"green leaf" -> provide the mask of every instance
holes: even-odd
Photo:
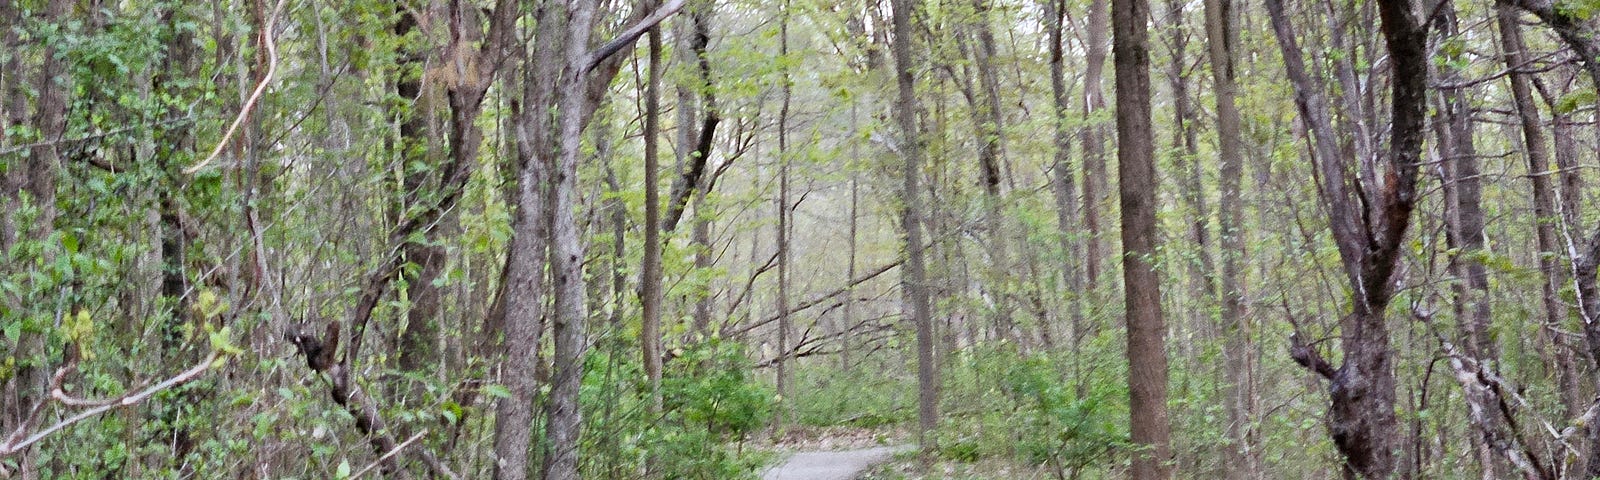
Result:
[[[61,239],[63,247],[69,254],[76,254],[79,252],[80,244],[79,238],[75,235],[69,232],[62,232],[62,239]]]
[[[349,478],[351,474],[351,467],[347,459],[343,459],[336,469],[335,476],[340,479]]]
[[[498,398],[509,398],[513,395],[505,386],[497,384],[492,384],[484,386],[483,390],[485,394]]]

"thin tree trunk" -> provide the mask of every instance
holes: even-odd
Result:
[[[1158,244],[1154,134],[1151,118],[1147,19],[1150,13],[1147,0],[1113,0],[1113,45],[1116,87],[1118,159],[1123,246],[1131,427],[1131,441],[1134,447],[1130,478],[1141,480],[1164,479],[1171,476],[1170,426],[1167,415],[1167,359],[1164,345],[1166,329],[1163,318],[1160,294],[1160,275],[1156,267]]]
[[[1193,117],[1193,100],[1189,91],[1189,78],[1185,73],[1188,38],[1180,0],[1167,0],[1168,18],[1166,27],[1171,33],[1168,78],[1172,93],[1174,130],[1172,139],[1173,165],[1183,170],[1179,181],[1182,201],[1192,216],[1189,223],[1191,235],[1195,245],[1194,258],[1186,262],[1194,304],[1188,322],[1181,322],[1178,331],[1193,329],[1193,333],[1208,340],[1216,337],[1216,326],[1210,322],[1213,309],[1209,306],[1216,301],[1217,293],[1215,263],[1211,253],[1210,210],[1204,189],[1204,170],[1198,159],[1198,148]],[[1180,342],[1187,362],[1199,358],[1194,351],[1196,342],[1186,339]]]
[[[1049,56],[1054,118],[1054,155],[1052,189],[1056,204],[1058,239],[1062,263],[1062,274],[1066,288],[1065,299],[1070,329],[1070,344],[1074,359],[1078,358],[1085,331],[1083,302],[1085,286],[1081,270],[1084,259],[1074,219],[1079,206],[1076,194],[1070,148],[1071,136],[1068,114],[1070,103],[1064,72],[1064,32],[1065,0],[1053,0],[1048,3],[1051,10],[1047,12],[1050,41]]]
[[[787,68],[781,68],[780,73],[781,104],[778,119],[778,137],[777,160],[779,172],[779,193],[774,205],[778,218],[776,235],[777,253],[777,297],[778,325],[777,392],[781,398],[789,398],[788,367],[789,346],[792,323],[788,307],[790,255],[790,163],[788,148],[788,125],[791,103],[791,83]],[[787,58],[789,51],[789,38],[788,28],[790,16],[789,4],[785,0],[780,15],[780,57]],[[778,431],[782,431],[788,416],[788,409],[786,405],[776,410],[776,426]]]
[[[660,228],[660,198],[658,185],[659,169],[659,152],[658,139],[660,132],[661,39],[659,28],[652,28],[648,34],[648,78],[645,86],[644,143],[644,237],[640,302],[642,307],[640,338],[642,361],[647,378],[652,408],[660,408],[661,401],[660,386],[662,374],[661,333],[662,283],[662,244]]]
[[[1534,227],[1540,270],[1543,280],[1541,287],[1541,301],[1545,314],[1542,331],[1551,352],[1567,418],[1575,418],[1584,408],[1586,401],[1581,395],[1579,385],[1580,374],[1564,331],[1570,320],[1569,309],[1560,297],[1560,291],[1567,284],[1569,273],[1558,260],[1562,254],[1556,227],[1564,221],[1556,207],[1556,194],[1551,186],[1551,177],[1557,175],[1552,169],[1542,120],[1531,90],[1530,74],[1516,70],[1529,61],[1516,12],[1507,6],[1499,5],[1496,9],[1504,62],[1511,71],[1508,78],[1511,85],[1513,101],[1520,123],[1523,147],[1527,157],[1535,216]]]
[[[857,277],[857,265],[859,226],[859,174],[856,167],[847,165],[850,170],[850,205],[849,209],[846,281],[851,282]],[[853,359],[852,333],[856,322],[855,307],[855,283],[850,283],[844,290],[845,301],[843,309],[840,332],[840,371],[850,371],[854,368]],[[852,100],[850,117],[852,138],[860,138],[857,134],[859,128],[856,102]],[[852,140],[850,147],[850,158],[852,163],[860,161],[859,142]]]
[[[1101,199],[1107,187],[1105,181],[1106,174],[1105,157],[1106,128],[1103,121],[1097,118],[1105,107],[1103,96],[1103,68],[1107,54],[1107,33],[1109,26],[1106,0],[1091,0],[1088,15],[1083,113],[1086,124],[1081,132],[1080,144],[1084,154],[1083,177],[1083,215],[1086,232],[1084,261],[1086,285],[1091,289],[1097,288],[1104,256],[1100,217]]]
[[[986,281],[993,303],[992,321],[1000,339],[1012,342],[1018,340],[1011,310],[1010,287],[1005,280],[1013,274],[1009,259],[1008,242],[1004,231],[1003,202],[1001,194],[1002,170],[1001,164],[1004,153],[1003,120],[998,76],[992,60],[996,53],[994,36],[989,24],[989,0],[973,0],[974,11],[973,28],[977,43],[974,53],[975,67],[979,78],[981,103],[975,103],[980,141],[979,158],[982,175],[981,181],[984,188],[985,227],[989,236],[987,249],[989,264],[985,273]]]
[[[912,0],[894,0],[892,16],[894,39],[892,46],[898,95],[895,105],[895,116],[902,138],[902,152],[905,161],[902,190],[903,200],[902,221],[907,257],[902,280],[905,300],[911,307],[911,319],[915,325],[918,373],[918,442],[926,461],[937,450],[931,432],[937,427],[937,394],[931,309],[923,252],[921,187],[920,181],[923,158],[922,141],[917,122],[918,105],[913,77],[912,50],[915,33],[911,20],[917,4]]]
[[[1458,279],[1452,286],[1457,322],[1461,337],[1462,352],[1471,362],[1454,361],[1452,365],[1465,392],[1469,421],[1477,432],[1471,438],[1486,479],[1509,477],[1513,465],[1529,465],[1519,439],[1509,427],[1513,411],[1501,407],[1514,404],[1501,398],[1499,390],[1481,378],[1494,378],[1499,361],[1498,349],[1489,334],[1490,315],[1488,273],[1483,260],[1485,236],[1478,157],[1473,140],[1474,132],[1468,87],[1446,87],[1441,89],[1434,123],[1442,159],[1440,166],[1445,194],[1447,245],[1460,252],[1450,257],[1449,269]],[[1441,35],[1448,37],[1461,35],[1453,2],[1442,3],[1436,21]],[[1463,84],[1465,79],[1447,61],[1441,63],[1439,75],[1445,84]]]
[[[1244,265],[1247,255],[1244,239],[1241,185],[1245,148],[1241,131],[1241,120],[1236,101],[1235,64],[1238,34],[1235,24],[1236,15],[1233,0],[1205,0],[1205,7],[1208,50],[1214,83],[1219,151],[1219,239],[1221,259],[1221,323],[1224,340],[1225,378],[1224,394],[1227,402],[1228,424],[1227,433],[1230,440],[1229,459],[1223,463],[1229,479],[1255,479],[1261,477],[1259,447],[1254,430],[1256,411],[1252,391],[1254,362],[1244,295],[1245,286]]]

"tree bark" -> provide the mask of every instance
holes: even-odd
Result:
[[[8,252],[20,241],[44,242],[54,231],[57,214],[56,201],[56,185],[61,156],[57,144],[66,135],[67,113],[72,85],[65,58],[54,45],[48,45],[40,50],[40,62],[36,70],[18,69],[6,73],[18,77],[13,115],[16,125],[37,128],[36,144],[26,150],[26,159],[17,158],[3,174],[4,184],[0,186],[0,207],[6,208],[1,214],[0,252]],[[0,410],[7,417],[0,420],[0,426],[10,431],[30,421],[29,408],[48,399],[48,377],[46,337],[43,332],[24,329],[8,350],[9,362],[15,369],[12,376],[0,383],[0,392],[10,393],[0,403],[16,406]],[[60,26],[72,13],[73,2],[69,0],[49,0],[43,4],[42,12],[32,13],[42,25]],[[21,453],[18,472],[23,479],[37,478],[35,450],[29,449]],[[35,214],[24,225],[18,221],[17,210],[24,205],[33,205]],[[36,94],[31,115],[26,112],[27,91]],[[21,6],[8,6],[4,10],[15,8],[16,16],[21,18]]]
[[[1228,478],[1253,479],[1261,477],[1258,439],[1255,433],[1256,400],[1252,394],[1254,379],[1254,349],[1250,341],[1250,325],[1246,307],[1244,265],[1248,257],[1244,240],[1241,182],[1245,149],[1236,97],[1235,61],[1238,42],[1235,7],[1232,0],[1205,0],[1207,42],[1214,85],[1217,123],[1219,170],[1219,242],[1221,257],[1221,323],[1224,340],[1225,392],[1229,422],[1227,432],[1231,442],[1228,461],[1224,462]]]
[[[1056,204],[1057,234],[1062,262],[1062,274],[1066,290],[1064,294],[1070,332],[1069,344],[1074,358],[1078,358],[1085,330],[1083,301],[1085,288],[1082,267],[1084,260],[1075,217],[1079,208],[1070,148],[1072,134],[1067,116],[1070,109],[1070,95],[1066,86],[1064,53],[1065,45],[1065,0],[1052,0],[1046,4],[1051,8],[1047,13],[1047,27],[1049,34],[1049,65],[1051,78],[1054,120],[1054,155],[1052,167],[1052,191]]]
[[[1507,6],[1499,5],[1495,9],[1499,29],[1501,52],[1508,70],[1513,102],[1520,124],[1523,148],[1526,153],[1534,213],[1534,223],[1539,269],[1543,278],[1541,286],[1541,301],[1545,315],[1542,332],[1552,352],[1558,383],[1568,418],[1577,417],[1587,401],[1581,397],[1578,389],[1579,373],[1562,330],[1569,324],[1569,309],[1560,297],[1560,291],[1566,284],[1569,272],[1558,261],[1562,254],[1556,227],[1562,220],[1556,209],[1550,178],[1557,174],[1552,171],[1542,119],[1532,94],[1530,75],[1518,70],[1529,61],[1516,12]]]
[[[1506,478],[1514,465],[1530,463],[1523,459],[1521,441],[1509,427],[1513,411],[1500,409],[1502,405],[1510,405],[1485,378],[1498,378],[1494,371],[1499,365],[1498,349],[1489,334],[1491,316],[1487,267],[1484,263],[1485,235],[1479,162],[1474,142],[1473,112],[1468,100],[1470,93],[1468,87],[1458,87],[1466,81],[1446,60],[1438,68],[1441,81],[1452,86],[1440,89],[1434,125],[1439,141],[1441,179],[1445,194],[1447,245],[1458,252],[1450,257],[1449,270],[1458,278],[1451,286],[1463,354],[1471,360],[1469,369],[1479,370],[1477,375],[1458,375],[1463,384],[1469,419],[1477,431],[1473,440],[1485,478]],[[1434,21],[1442,36],[1448,38],[1461,35],[1453,2],[1442,3]]]
[[[551,177],[554,125],[546,106],[554,102],[555,82],[524,80],[522,109],[513,115],[519,168],[517,175],[514,217],[497,313],[504,336],[503,381],[512,395],[498,400],[494,442],[494,477],[499,480],[521,480],[527,478],[534,416],[534,401],[538,393],[539,346],[545,327],[545,270],[549,262],[551,230],[549,181]],[[559,41],[563,26],[560,14],[547,9],[535,10],[536,38],[547,39],[524,65],[529,71],[524,78],[553,79],[560,73]]]
[[[788,357],[792,321],[788,308],[790,253],[790,163],[788,147],[788,125],[791,103],[791,82],[787,67],[780,67],[781,105],[777,122],[778,132],[777,161],[778,165],[779,191],[775,202],[775,212],[778,218],[775,235],[777,250],[777,280],[776,308],[778,317],[777,334],[778,354],[777,358],[776,389],[780,398],[790,398]],[[780,58],[786,58],[789,53],[789,3],[785,1],[779,14],[779,28]],[[775,410],[775,430],[781,433],[785,426],[789,409],[788,403],[782,403]]]
[[[979,79],[980,102],[974,102],[979,139],[979,161],[982,173],[980,181],[984,189],[985,226],[988,236],[987,252],[989,260],[985,274],[987,287],[993,303],[991,319],[1000,339],[1014,343],[1018,338],[1011,309],[1010,288],[1006,280],[1013,275],[1004,228],[1002,188],[1002,158],[1004,154],[1004,128],[998,75],[992,60],[996,54],[995,39],[989,23],[990,0],[973,0],[972,30],[977,42],[974,51],[975,69]]]
[[[1085,280],[1088,288],[1095,289],[1099,280],[1104,255],[1100,219],[1101,197],[1105,195],[1106,185],[1105,146],[1107,130],[1102,120],[1098,118],[1105,107],[1103,96],[1103,69],[1107,54],[1107,38],[1109,25],[1106,0],[1091,0],[1088,15],[1084,85],[1083,117],[1085,124],[1080,134],[1080,142],[1084,157],[1083,174],[1083,224],[1087,234],[1084,243]]]
[[[640,336],[641,354],[653,408],[661,408],[660,387],[662,374],[661,333],[662,283],[662,244],[660,226],[660,199],[658,183],[659,161],[661,58],[661,38],[659,28],[652,28],[648,34],[648,78],[645,86],[644,141],[644,237],[640,301],[642,306],[642,315]]]
[[[551,270],[554,288],[553,336],[554,344],[554,371],[547,409],[546,439],[548,444],[544,458],[544,480],[578,480],[579,440],[582,414],[579,401],[584,359],[587,348],[586,322],[588,313],[584,302],[585,282],[582,267],[584,252],[574,215],[577,195],[577,169],[586,110],[587,69],[586,59],[596,7],[594,0],[576,0],[568,8],[564,45],[565,69],[561,72],[557,108],[560,131],[555,147],[556,166],[553,184]]]
[[[918,378],[918,443],[925,459],[930,459],[936,448],[932,434],[937,425],[937,381],[935,367],[931,305],[923,255],[921,177],[923,147],[916,116],[918,108],[913,71],[912,49],[915,32],[911,21],[916,5],[915,0],[893,0],[892,16],[894,39],[891,47],[898,93],[894,115],[902,137],[902,153],[904,160],[902,191],[904,205],[901,213],[907,259],[902,279],[904,299],[911,307],[911,319],[915,326]]]
[[[1291,353],[1297,362],[1327,379],[1330,404],[1327,424],[1336,447],[1345,459],[1345,476],[1383,480],[1394,474],[1397,427],[1393,358],[1385,312],[1394,292],[1394,274],[1417,195],[1416,188],[1427,103],[1426,90],[1427,72],[1426,29],[1419,24],[1408,0],[1379,1],[1382,32],[1391,59],[1391,145],[1386,157],[1387,169],[1381,184],[1364,184],[1349,176],[1349,159],[1336,153],[1325,100],[1312,85],[1281,0],[1268,0],[1267,5],[1303,121],[1312,133],[1319,193],[1329,213],[1329,223],[1351,286],[1353,312],[1341,319],[1342,364],[1336,369],[1297,337]]]
[[[1170,427],[1167,416],[1167,360],[1164,343],[1166,330],[1161,308],[1160,275],[1155,265],[1158,245],[1154,134],[1151,118],[1147,19],[1150,13],[1148,0],[1113,0],[1113,47],[1116,87],[1116,115],[1124,272],[1131,428],[1131,438],[1134,448],[1130,477],[1139,480],[1163,479],[1171,477]]]

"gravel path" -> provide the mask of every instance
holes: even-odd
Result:
[[[762,474],[762,480],[850,480],[869,468],[892,458],[895,453],[911,449],[911,446],[893,446],[841,451],[803,452],[796,453],[786,459],[782,464],[770,468]]]

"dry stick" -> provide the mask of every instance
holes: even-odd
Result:
[[[406,447],[424,437],[429,432],[425,430],[412,436],[373,462],[349,477],[349,480],[355,480],[377,467],[383,462],[393,457]]]
[[[279,0],[272,12],[262,30],[262,38],[268,52],[269,58],[267,70],[246,102],[242,107],[240,113],[233,121],[208,157],[199,163],[184,170],[183,173],[193,175],[216,158],[252,111],[275,74],[278,61],[277,50],[273,34],[279,14],[288,0]]]
[[[7,456],[23,450],[53,433],[86,419],[115,408],[135,405],[145,400],[156,393],[193,380],[210,368],[213,362],[219,358],[220,352],[213,350],[207,357],[190,369],[139,392],[119,398],[95,401],[78,399],[67,396],[61,388],[59,380],[66,370],[66,366],[56,374],[57,380],[51,392],[51,398],[69,405],[96,405],[29,436],[25,439],[17,441],[25,432],[26,425],[13,432],[4,443],[0,443],[0,457]]]

